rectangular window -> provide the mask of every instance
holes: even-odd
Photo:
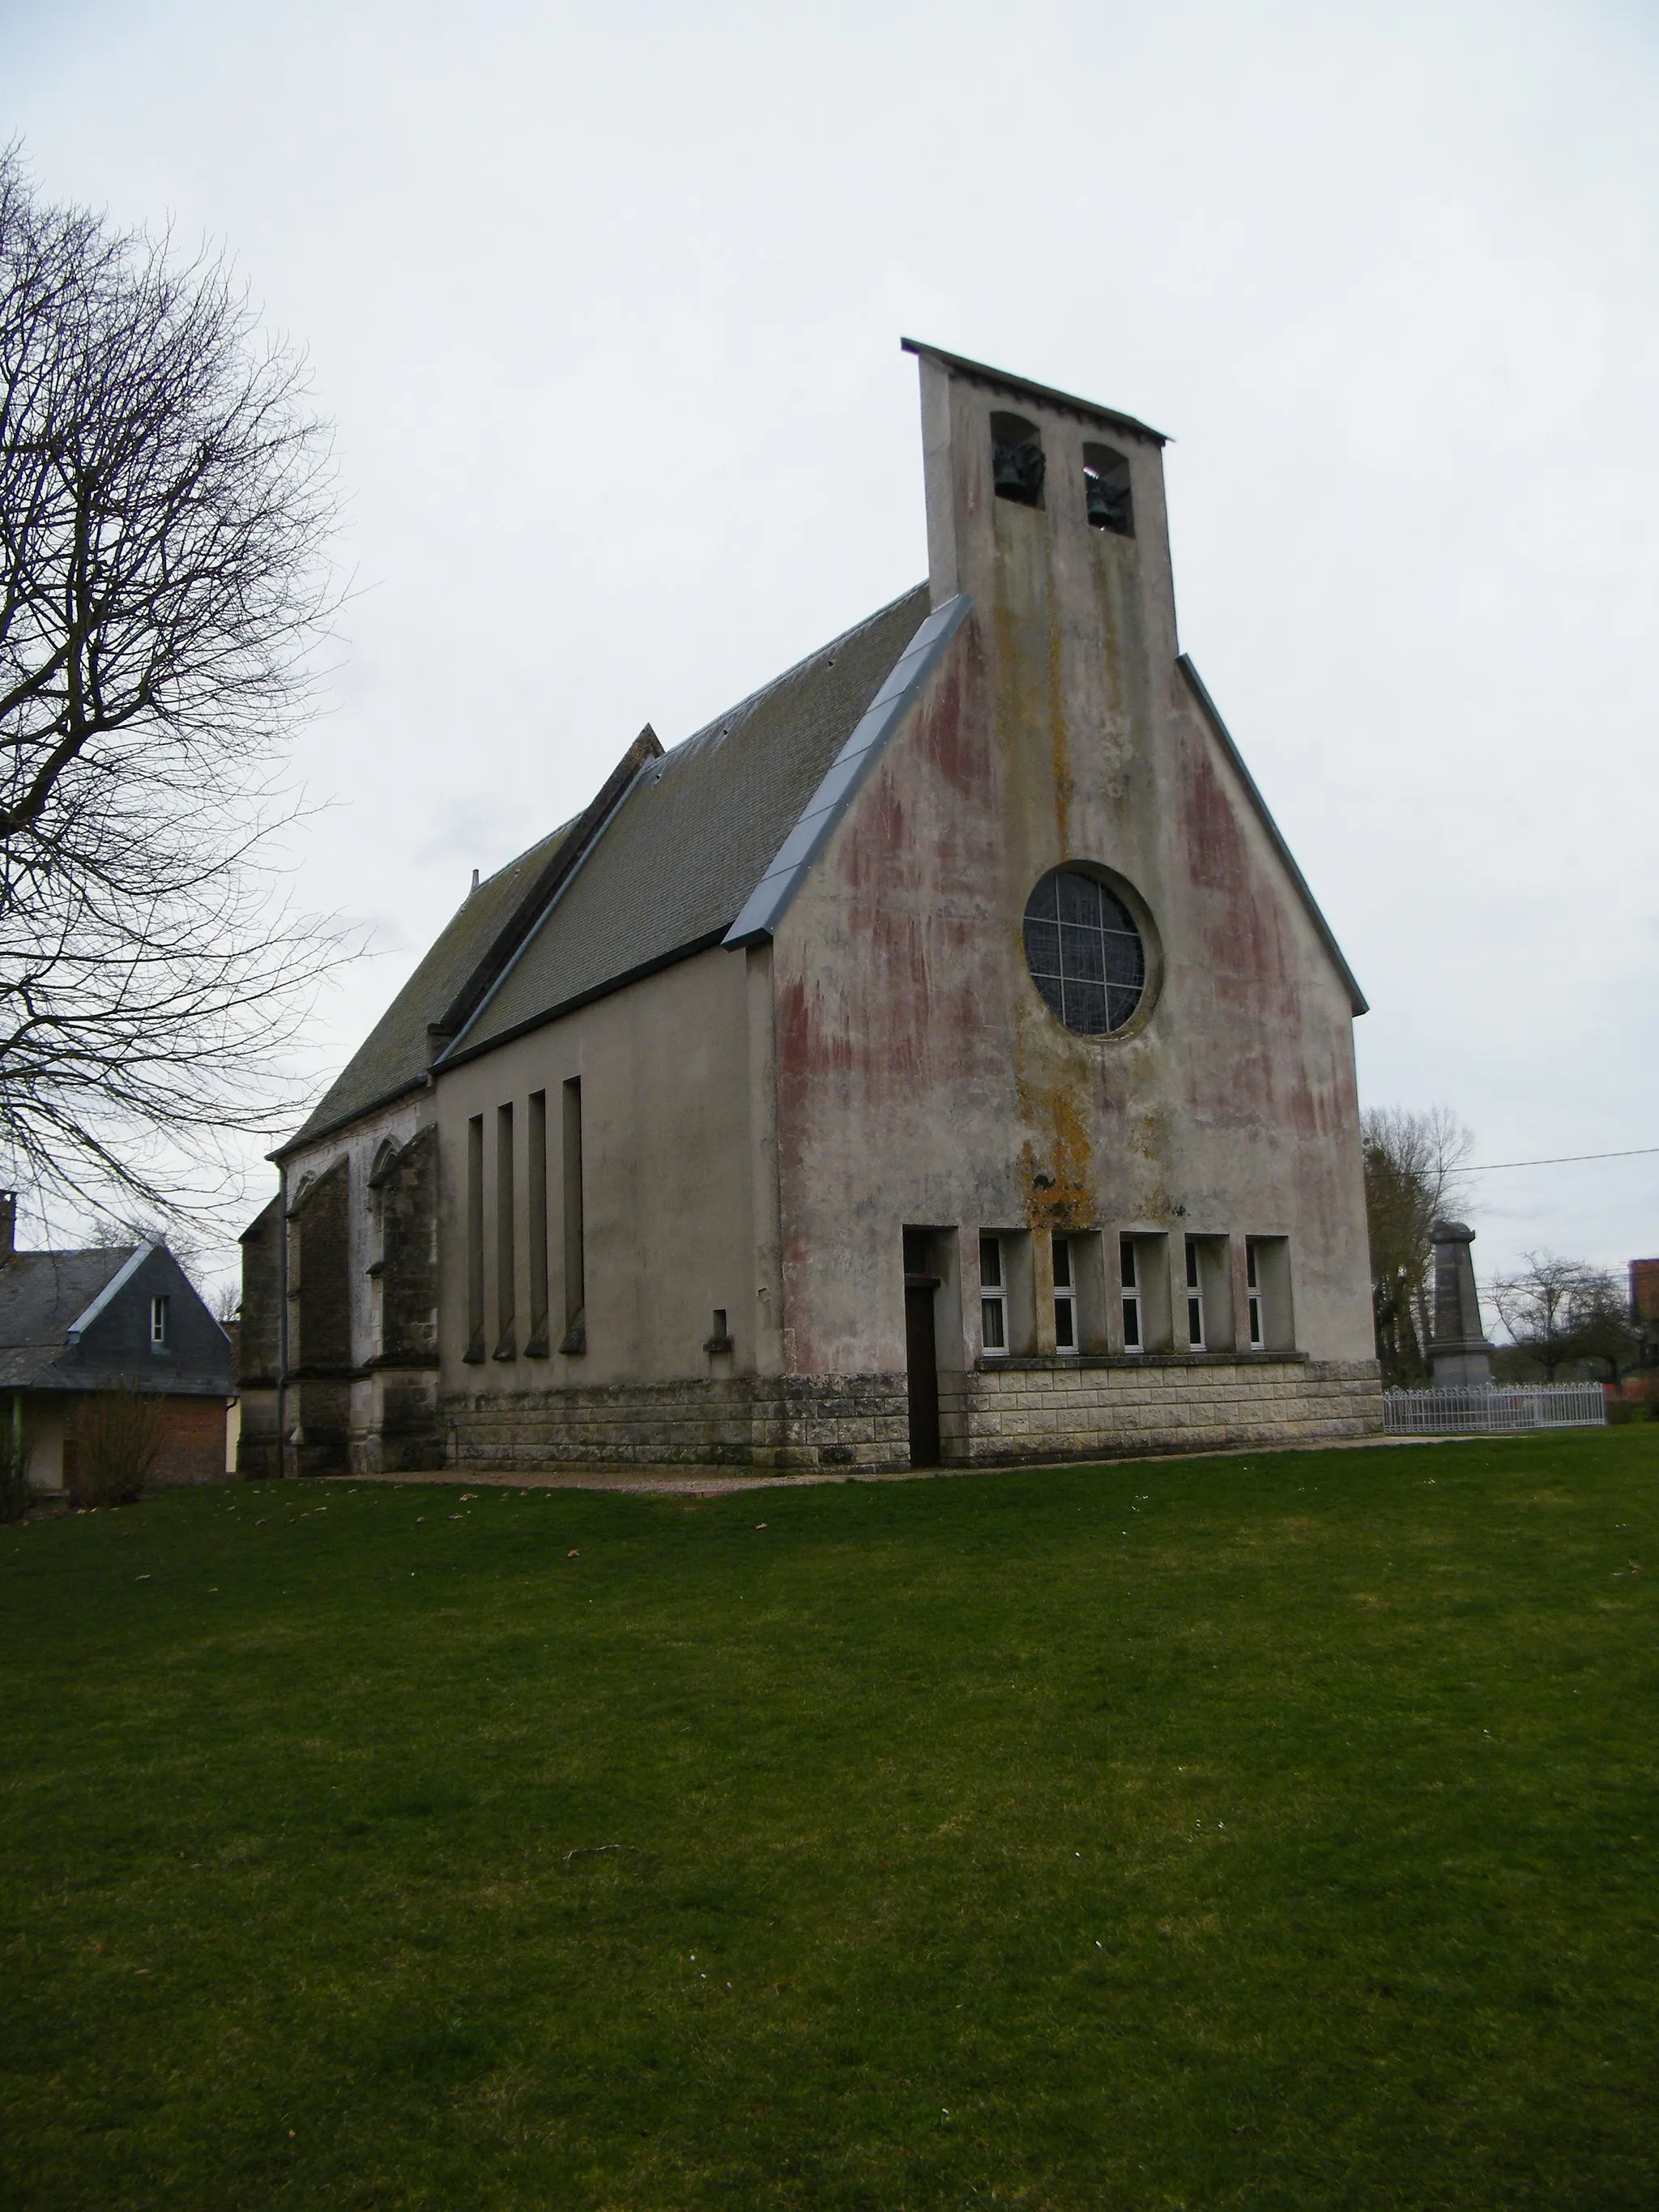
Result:
[[[982,1236],[980,1241],[982,1342],[987,1357],[1006,1357],[1009,1348],[1007,1291],[1001,1239],[994,1236]]]
[[[529,1334],[525,1350],[528,1355],[544,1357],[548,1350],[549,1279],[547,1236],[547,1146],[545,1091],[536,1091],[529,1097],[527,1133],[527,1251],[530,1305]]]
[[[1056,1351],[1062,1355],[1076,1354],[1079,1349],[1077,1297],[1071,1241],[1064,1237],[1055,1236],[1052,1240]]]
[[[586,1351],[585,1290],[585,1256],[581,1086],[580,1079],[570,1079],[562,1085],[562,1182],[564,1282],[566,1333],[560,1349],[573,1355]]]
[[[1195,1239],[1189,1238],[1186,1241],[1187,1334],[1189,1350],[1203,1351],[1206,1344],[1203,1297],[1200,1281],[1199,1246]]]
[[[1145,1350],[1141,1293],[1134,1239],[1126,1237],[1120,1238],[1120,1256],[1124,1349],[1127,1352],[1138,1353]]]
[[[167,1345],[170,1298],[166,1295],[153,1296],[150,1301],[150,1340],[153,1346],[161,1347]]]
[[[517,1356],[514,1332],[516,1295],[514,1155],[514,1109],[511,1103],[499,1107],[496,1115],[495,1165],[495,1218],[497,1338],[495,1358],[508,1360]]]
[[[467,1347],[465,1356],[468,1361],[480,1361],[484,1356],[483,1157],[483,1117],[480,1115],[470,1117],[467,1132],[466,1186],[466,1241]]]
[[[1257,1249],[1255,1240],[1246,1239],[1246,1267],[1249,1348],[1255,1352],[1266,1348],[1261,1293],[1258,1275]]]

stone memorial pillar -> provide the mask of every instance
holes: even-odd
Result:
[[[1429,1350],[1435,1387],[1491,1388],[1491,1345],[1484,1337],[1470,1249],[1476,1233],[1465,1224],[1442,1220],[1435,1222],[1431,1232],[1433,1252],[1433,1322]]]

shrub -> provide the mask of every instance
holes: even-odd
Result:
[[[8,1419],[0,1414],[0,1523],[15,1522],[24,1517],[29,1499],[28,1471],[32,1449]]]
[[[155,1397],[127,1386],[90,1394],[81,1401],[76,1427],[76,1444],[67,1485],[76,1507],[103,1506],[137,1502],[153,1476],[161,1441],[161,1406]]]

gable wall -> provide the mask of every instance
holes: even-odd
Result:
[[[900,1229],[905,1222],[961,1229],[957,1270],[941,1294],[942,1369],[978,1358],[977,1231],[1139,1229],[1233,1237],[1236,1277],[1246,1233],[1290,1237],[1297,1346],[1321,1361],[1366,1362],[1372,1357],[1349,999],[1345,986],[1179,672],[1158,448],[924,365],[924,405],[934,602],[966,590],[972,613],[779,928],[776,951],[782,1255],[795,1360],[802,1373],[893,1371],[905,1364]],[[1155,917],[1164,969],[1158,1004],[1132,1033],[1103,1041],[1074,1037],[1053,1018],[1028,978],[1020,933],[1024,904],[1038,877],[1066,858],[1097,862],[1128,879]],[[1048,459],[1047,504],[1032,510],[993,496],[988,420],[993,408],[1015,410],[1042,428]],[[1132,463],[1138,535],[1131,540],[1087,526],[1080,467],[1085,438],[1116,446]]]
[[[233,1388],[232,1351],[228,1339],[172,1254],[161,1246],[150,1252],[58,1364],[65,1375],[86,1375],[102,1382],[122,1381],[142,1389],[175,1393],[199,1392],[222,1399]],[[158,1294],[169,1299],[167,1342],[157,1347],[150,1340],[150,1300]]]

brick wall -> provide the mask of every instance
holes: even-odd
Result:
[[[222,1482],[226,1479],[227,1401],[216,1396],[160,1396],[156,1399],[161,1412],[161,1443],[153,1481],[156,1486],[183,1486]],[[71,1485],[79,1464],[79,1420],[82,1408],[100,1394],[79,1392],[66,1401],[64,1450],[64,1476],[66,1486]]]

